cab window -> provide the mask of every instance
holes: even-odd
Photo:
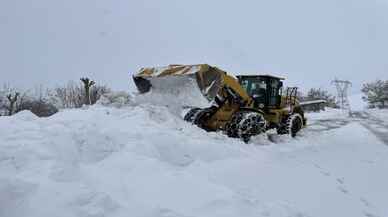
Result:
[[[255,99],[255,100],[264,102],[267,88],[267,84],[266,84],[265,80],[257,79],[252,79],[246,78],[241,81],[241,86],[245,89],[249,96],[250,96]]]

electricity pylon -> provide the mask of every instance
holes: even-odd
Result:
[[[337,92],[337,105],[342,109],[348,109],[350,112],[350,105],[348,97],[348,90],[352,85],[353,84],[349,81],[345,80],[340,80],[336,78],[331,82],[336,86]]]

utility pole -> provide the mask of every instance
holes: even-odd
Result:
[[[332,84],[334,84],[337,90],[337,106],[338,104],[341,109],[346,109],[350,111],[350,105],[348,97],[348,90],[352,85],[352,83],[350,81],[346,80],[340,80],[336,78],[332,82]]]

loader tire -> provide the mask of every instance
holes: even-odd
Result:
[[[216,111],[215,108],[211,107],[203,109],[199,108],[194,108],[192,109],[185,115],[184,120],[196,125],[200,128],[201,128],[207,131],[211,131],[212,130],[208,128],[206,123],[212,116]]]
[[[184,120],[191,123],[194,123],[197,116],[201,111],[203,109],[199,108],[192,108],[192,110],[191,108],[184,117]]]
[[[265,132],[266,128],[266,122],[263,115],[259,113],[255,112],[245,111],[239,111],[241,112],[236,112],[233,116],[230,122],[226,125],[225,129],[228,136],[230,137],[237,138],[241,138],[245,143],[249,142],[251,136],[257,135],[262,133]]]
[[[286,128],[286,132],[292,137],[295,137],[299,131],[303,128],[303,119],[301,115],[296,113],[294,114],[289,116],[287,120]]]

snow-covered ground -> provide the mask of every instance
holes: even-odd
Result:
[[[387,124],[388,124],[388,109],[371,109],[367,111],[369,112],[368,113],[372,115],[374,117],[382,121]]]
[[[132,216],[139,217],[234,217],[241,216],[308,217],[329,217],[388,216],[388,147],[358,121],[346,117],[346,113],[334,110],[308,115],[310,125],[295,139],[270,133],[254,138],[250,144],[246,144],[237,139],[231,139],[220,133],[208,133],[183,121],[178,114],[161,105],[157,106],[145,103],[135,103],[130,106],[118,109],[98,105],[78,110],[65,110],[49,118],[38,118],[26,111],[7,117],[0,117],[0,217],[72,217]]]

